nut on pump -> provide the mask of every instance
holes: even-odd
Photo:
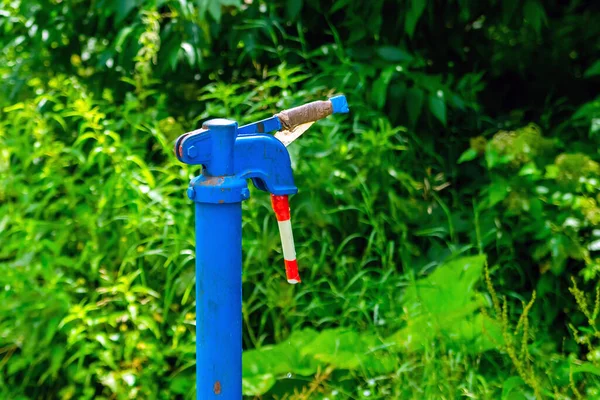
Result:
[[[242,280],[242,226],[241,203],[249,197],[248,178],[259,189],[270,193],[272,206],[278,223],[282,245],[287,281],[293,285],[300,282],[290,215],[289,196],[298,192],[294,183],[289,154],[286,147],[299,137],[316,121],[336,113],[349,113],[346,97],[341,95],[322,101],[317,101],[280,112],[269,118],[239,127],[237,122],[225,119],[215,119],[205,122],[200,129],[181,135],[175,142],[175,154],[181,162],[192,165],[203,165],[202,173],[191,180],[187,195],[195,204],[196,262],[196,389],[198,399],[242,399]],[[277,132],[273,136],[267,132]]]

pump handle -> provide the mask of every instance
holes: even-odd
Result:
[[[333,107],[331,101],[315,101],[307,104],[282,111],[276,115],[281,122],[282,128],[286,130],[292,130],[296,127],[303,124],[316,121],[326,117],[333,113]]]

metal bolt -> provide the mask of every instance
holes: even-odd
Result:
[[[189,199],[194,200],[195,196],[195,192],[193,188],[188,188],[187,190],[187,194]]]
[[[188,149],[187,153],[188,157],[193,158],[195,158],[197,155],[197,148],[196,150],[195,146],[190,146]]]

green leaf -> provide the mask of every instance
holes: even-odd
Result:
[[[463,152],[457,162],[459,164],[460,164],[465,162],[474,160],[478,155],[477,151],[474,149],[470,148]]]
[[[7,370],[9,375],[13,375],[19,371],[23,370],[23,369],[27,368],[27,366],[31,364],[32,360],[22,356],[13,356],[12,358],[11,356],[11,361],[8,365],[8,366]]]
[[[327,364],[331,364],[343,369],[356,369],[361,365],[360,354],[368,349],[362,347],[361,338],[358,332],[352,330],[340,329],[336,329],[323,332],[304,349],[303,353]]]
[[[207,11],[216,22],[220,22],[222,14],[222,6],[229,6],[239,8],[241,7],[241,0],[198,0],[199,14],[202,19]]]
[[[176,69],[182,44],[181,39],[181,35],[172,33],[163,39],[159,55],[159,62],[163,72],[169,70],[173,71]]]
[[[169,386],[169,390],[176,394],[180,394],[183,395],[189,392],[193,388],[195,377],[190,375],[179,375],[170,379]]]
[[[508,183],[503,180],[494,180],[488,187],[488,193],[489,207],[492,207],[505,199],[509,192],[508,189]]]
[[[382,352],[381,349],[385,348],[384,344],[376,335],[366,332],[361,333],[345,328],[339,328],[323,331],[312,341],[302,349],[302,354],[327,365],[331,365],[339,369],[345,369],[352,370],[359,369],[367,372],[371,374],[381,374],[393,372],[395,366],[395,362],[388,353]]]
[[[331,8],[329,12],[332,13],[333,13],[349,5],[354,0],[337,0]]]
[[[568,253],[569,239],[561,235],[556,235],[550,239],[549,243],[551,258],[551,271],[556,275],[560,275],[565,269],[568,258]]]
[[[149,329],[154,335],[157,339],[159,339],[161,335],[160,330],[157,324],[151,317],[145,315],[138,317],[136,321],[138,330],[140,330]]]
[[[502,2],[503,14],[503,19],[505,24],[509,24],[512,19],[519,4],[519,0],[503,0]]]
[[[405,19],[405,32],[412,38],[417,24],[426,6],[427,0],[411,0],[411,4],[409,9],[406,14]]]
[[[501,166],[503,167],[514,159],[514,154],[508,154],[504,155],[500,154],[488,145],[487,151],[485,152],[485,156],[486,162],[488,169],[492,169]]]
[[[303,0],[287,0],[286,5],[286,15],[288,19],[289,20],[293,21],[297,18],[301,11],[303,7]]]
[[[475,291],[475,286],[481,279],[486,256],[460,257],[441,265],[427,277],[412,284],[406,289],[403,308],[409,325],[393,334],[388,340],[395,344],[397,351],[418,351],[437,337],[442,336],[446,339],[445,344],[459,346],[467,344],[470,353],[479,353],[496,347],[502,343],[502,331],[500,323],[477,312],[484,304],[483,297]]]
[[[597,61],[585,71],[584,76],[586,78],[598,75],[600,75],[600,60]]]
[[[592,364],[588,363],[582,363],[584,364],[572,366],[571,369],[573,373],[573,374],[580,373],[590,373],[597,376],[600,376],[600,367],[598,367]]]
[[[118,52],[122,52],[124,43],[127,38],[133,31],[133,27],[129,26],[127,26],[122,29],[119,32],[115,40],[114,45],[116,51]]]
[[[221,4],[219,0],[203,0],[208,2],[208,4],[206,8],[209,13],[213,19],[217,22],[220,22],[221,16]]]
[[[50,368],[46,369],[46,371],[42,375],[38,383],[42,383],[49,377],[55,378],[57,376],[58,372],[62,366],[66,353],[66,348],[52,348],[51,353]]]
[[[544,178],[549,179],[555,179],[559,176],[560,170],[558,166],[554,164],[553,164],[546,166],[545,175],[544,173]]]
[[[482,255],[475,256],[458,258],[443,264],[427,277],[419,280],[407,288],[404,297],[405,306],[411,316],[418,316],[425,310],[434,315],[461,309],[471,302],[474,294],[474,286],[481,278],[486,257]]]
[[[526,164],[520,169],[520,170],[518,174],[520,176],[537,176],[541,175],[539,170],[534,162],[530,162]]]
[[[394,72],[394,68],[389,68],[384,70],[376,81],[374,82],[372,90],[372,94],[375,104],[378,109],[382,109],[386,102],[388,86]]]
[[[184,53],[185,58],[187,61],[189,66],[194,66],[196,63],[196,54],[194,50],[194,48],[190,43],[184,42],[185,43],[181,43],[181,50],[182,48]]]
[[[600,118],[592,118],[590,122],[589,136],[592,138],[598,136],[598,134],[600,131]]]
[[[521,378],[517,376],[513,376],[505,380],[503,384],[502,391],[502,400],[506,400],[509,399],[509,396],[514,389],[525,384],[525,383]]]
[[[112,7],[116,10],[116,17],[115,21],[118,25],[125,19],[137,4],[136,0],[115,0],[116,4]]]
[[[7,113],[15,111],[24,109],[25,106],[24,103],[17,103],[10,106],[3,108],[3,111]]]
[[[441,91],[438,91],[438,93],[429,96],[429,108],[432,113],[442,124],[442,125],[446,126],[447,121],[446,120],[446,105],[445,100]]]
[[[418,119],[421,113],[423,105],[424,97],[424,92],[418,88],[414,87],[407,90],[407,95],[406,104],[408,115],[409,121],[411,126],[415,126]]]
[[[296,331],[285,341],[279,344],[272,346],[266,346],[260,349],[244,351],[242,356],[243,360],[242,375],[243,373],[243,390],[245,395],[259,395],[263,394],[271,388],[276,382],[276,376],[292,373],[307,376],[314,374],[317,370],[318,362],[301,354],[301,349],[307,347],[309,343],[317,337],[318,333],[313,330],[307,329],[300,331]]]
[[[139,156],[135,155],[127,156],[126,160],[136,165],[139,171],[144,178],[145,182],[151,188],[155,188],[156,184],[155,180],[150,170],[144,161]]]
[[[525,20],[529,23],[537,34],[541,33],[542,24],[543,25],[547,24],[547,17],[544,8],[540,2],[536,0],[527,0],[523,7],[523,11]]]
[[[276,382],[276,377],[272,374],[265,374],[261,375],[256,375],[249,378],[244,377],[242,380],[242,391],[245,396],[260,396],[264,394],[270,390],[274,386]]]
[[[376,51],[377,53],[383,60],[391,62],[400,62],[404,61],[409,62],[414,58],[411,54],[397,47],[389,46],[380,46]]]

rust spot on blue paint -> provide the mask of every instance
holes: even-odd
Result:
[[[213,387],[213,390],[216,395],[219,395],[221,392],[221,385],[219,381],[216,381]]]
[[[218,186],[224,183],[224,178],[222,177],[217,177],[209,176],[211,177],[206,177],[206,179],[202,180],[197,184],[200,186]]]

